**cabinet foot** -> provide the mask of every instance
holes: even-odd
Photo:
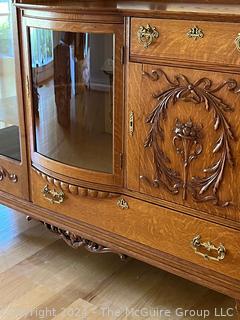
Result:
[[[239,320],[240,320],[240,300],[236,300],[236,307],[235,305],[237,315],[236,319]]]
[[[69,231],[65,230],[62,229],[47,223],[40,221],[48,230],[56,235],[61,239],[65,241],[69,246],[75,249],[82,247],[86,249],[88,251],[92,253],[97,253],[101,254],[106,253],[113,253],[118,254],[121,260],[126,260],[127,256],[116,251],[101,245],[90,240],[84,238]],[[26,217],[27,221],[31,221],[33,219],[28,216]]]

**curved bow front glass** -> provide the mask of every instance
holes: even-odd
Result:
[[[36,151],[46,157],[65,164],[85,169],[109,173],[113,172],[113,111],[114,47],[114,34],[60,32],[35,28],[30,28],[33,103],[35,119],[35,145]]]

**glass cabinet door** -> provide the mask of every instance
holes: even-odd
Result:
[[[12,16],[11,9],[11,0],[4,0],[0,2],[0,155],[19,161],[21,161],[21,157],[19,135],[19,126],[18,107],[16,87],[16,83],[15,62],[13,44]]]
[[[27,169],[27,153],[26,149],[24,116],[22,93],[20,52],[18,37],[19,37],[17,19],[16,9],[12,4],[12,0],[0,0],[0,190],[21,198],[28,200],[29,196]]]
[[[115,38],[113,33],[79,33],[55,31],[39,28],[29,27],[32,88],[32,96],[35,142],[35,152],[47,158],[70,166],[92,171],[113,174],[113,163],[114,150],[113,143],[114,90]]]

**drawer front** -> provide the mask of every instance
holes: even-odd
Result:
[[[240,61],[240,53],[237,47],[239,44],[239,38],[237,42],[236,40],[239,36],[240,28],[240,24],[230,23],[204,22],[200,21],[189,21],[137,18],[133,18],[131,21],[131,56],[134,61],[134,58],[158,60],[166,59],[179,61],[184,60],[203,63],[205,62],[226,65],[239,65]],[[150,28],[146,28],[149,24]]]
[[[164,208],[125,196],[121,196],[102,194],[96,192],[78,193],[72,186],[70,187],[66,184],[62,184],[62,188],[58,181],[39,175],[35,171],[32,175],[32,194],[34,204],[61,214],[64,216],[76,219],[114,233],[153,248],[210,269],[215,270],[228,276],[236,279],[240,279],[240,232],[195,218]],[[44,198],[42,191],[47,184],[50,191],[54,189],[59,192],[63,191],[65,195],[63,202],[58,204],[51,203],[45,196]],[[200,253],[207,254],[216,258],[217,256],[222,257],[221,252],[216,253],[221,244],[226,248],[226,256],[222,261],[206,260]],[[195,251],[191,242],[198,234],[202,239],[196,239],[195,243],[201,242],[202,245],[197,246]],[[203,245],[207,246],[207,241],[211,241],[215,246],[209,252]]]

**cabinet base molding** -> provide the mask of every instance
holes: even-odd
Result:
[[[82,247],[86,249],[88,251],[92,253],[104,254],[105,253],[113,253],[119,255],[120,259],[122,260],[126,260],[127,256],[97,243],[93,241],[86,239],[67,230],[64,230],[51,224],[41,221],[40,221],[47,229],[48,230],[56,235],[66,243],[66,244],[72,248],[77,249]],[[27,221],[31,221],[33,219],[29,216],[25,216]]]

